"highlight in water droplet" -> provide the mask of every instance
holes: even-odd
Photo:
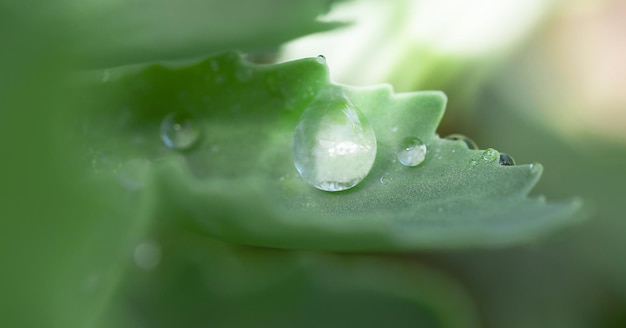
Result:
[[[422,140],[416,137],[405,137],[401,142],[398,148],[397,153],[397,157],[401,164],[407,166],[413,167],[418,165],[422,163],[425,159],[427,151],[426,146]]]
[[[376,156],[377,146],[374,132],[364,115],[349,101],[340,88],[329,88],[321,91],[301,116],[295,130],[292,147],[294,163],[301,177],[307,182],[318,189],[326,191],[339,191],[352,188],[364,179],[372,168]]]
[[[200,133],[199,129],[196,126],[191,116],[183,113],[175,112],[176,113],[171,113],[164,118],[160,127],[160,137],[167,147],[178,150],[184,150],[190,148],[199,139]]]
[[[471,139],[466,136],[459,134],[453,134],[446,137],[445,138],[445,139],[452,140],[458,140],[464,142],[467,147],[471,150],[475,150],[478,149],[478,145]]]
[[[513,158],[509,155],[505,153],[500,153],[499,158],[499,164],[505,166],[510,166],[515,165],[515,162]]]
[[[489,148],[485,150],[482,155],[483,160],[490,162],[495,161],[499,158],[499,152],[494,149],[490,148]]]

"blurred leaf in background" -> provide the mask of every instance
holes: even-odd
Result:
[[[285,45],[282,55],[283,60],[299,58],[317,52],[327,56],[333,81],[354,85],[367,85],[381,83],[391,83],[397,91],[426,90],[441,90],[450,96],[450,107],[443,125],[453,122],[466,133],[463,123],[476,104],[476,95],[490,78],[549,20],[561,1],[555,0],[542,1],[488,0],[465,1],[459,0],[428,0],[414,1],[406,0],[389,2],[372,0],[340,2],[324,19],[351,22],[347,27],[298,39]]]

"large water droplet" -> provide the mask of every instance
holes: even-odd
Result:
[[[329,88],[322,91],[303,113],[296,127],[293,140],[293,149],[294,163],[301,177],[310,184],[319,189],[327,191],[339,191],[352,188],[365,178],[371,169],[375,160],[377,147],[374,132],[364,115],[345,97],[340,88]]]
[[[414,137],[408,137],[403,139],[397,151],[397,157],[401,164],[407,166],[413,167],[418,165],[422,163],[426,156],[427,150],[426,146],[420,138]]]
[[[483,160],[490,162],[496,161],[499,157],[499,152],[494,149],[490,148],[489,148],[485,150],[482,155]]]
[[[509,155],[505,153],[500,153],[499,158],[499,164],[505,166],[510,166],[515,165],[515,162],[513,158]]]
[[[463,135],[459,134],[453,134],[446,137],[445,138],[445,139],[452,140],[458,140],[464,142],[469,149],[474,150],[478,149],[478,145],[471,139]]]
[[[166,146],[173,149],[182,150],[190,148],[199,138],[200,132],[197,128],[191,116],[181,113],[175,112],[177,113],[172,113],[166,116],[163,120],[160,127],[160,136]]]

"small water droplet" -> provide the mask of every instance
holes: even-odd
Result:
[[[471,166],[474,166],[478,165],[478,161],[474,159],[471,159],[473,160],[469,160],[471,161],[469,162]]]
[[[144,159],[134,159],[125,163],[121,168],[118,173],[118,178],[120,182],[123,186],[129,190],[133,191],[138,190],[142,188],[145,182],[146,176],[151,164],[150,160]]]
[[[505,166],[510,166],[515,165],[515,162],[513,158],[509,155],[505,153],[500,153],[499,158],[499,164]]]
[[[536,174],[540,173],[542,169],[541,165],[539,163],[535,162],[529,165],[529,166],[531,173]]]
[[[445,139],[452,140],[458,140],[464,142],[468,148],[468,149],[473,150],[474,150],[478,149],[478,145],[471,139],[466,136],[459,134],[453,134],[446,137],[445,138]]]
[[[292,147],[294,163],[301,177],[310,184],[319,189],[326,191],[339,191],[352,188],[365,178],[371,169],[375,160],[377,147],[374,132],[364,115],[345,96],[339,87],[322,90],[301,116],[295,130]]]
[[[284,95],[280,86],[280,83],[279,78],[276,72],[273,71],[269,71],[264,77],[264,79],[265,85],[271,95],[279,97],[284,97]]]
[[[381,176],[380,181],[381,184],[385,185],[389,184],[393,179],[387,174],[383,174],[385,175]]]
[[[214,71],[218,71],[219,69],[219,64],[217,60],[211,60],[210,63],[211,69]]]
[[[156,243],[151,241],[146,241],[141,243],[135,247],[133,256],[135,264],[140,268],[148,271],[154,269],[159,263],[161,259],[161,250],[160,246]]]
[[[121,166],[121,159],[117,156],[109,151],[100,151],[95,154],[92,160],[92,167],[96,173],[115,173]]]
[[[326,60],[325,56],[321,55],[318,55],[316,58],[317,62],[321,64],[326,64]]]
[[[246,82],[250,80],[251,79],[253,74],[253,70],[251,67],[247,66],[242,66],[238,67],[235,74],[238,81],[242,82]]]
[[[420,138],[414,137],[406,137],[401,142],[397,151],[397,157],[401,164],[412,167],[416,166],[422,163],[425,159],[427,150],[426,146]]]
[[[494,149],[490,148],[487,148],[482,154],[483,161],[484,160],[489,162],[496,161],[499,157],[499,152]]]
[[[200,132],[197,128],[191,116],[177,112],[168,114],[163,120],[160,127],[160,136],[166,146],[172,149],[182,150],[190,148],[199,138]]]
[[[89,293],[91,293],[97,290],[97,289],[100,284],[101,278],[99,274],[91,274],[85,279],[84,283],[85,291]]]
[[[106,69],[102,72],[101,82],[103,83],[107,83],[110,79],[110,70]]]

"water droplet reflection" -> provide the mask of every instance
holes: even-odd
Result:
[[[499,158],[499,164],[505,166],[511,166],[515,165],[515,162],[513,158],[509,155],[505,153],[500,153]]]

